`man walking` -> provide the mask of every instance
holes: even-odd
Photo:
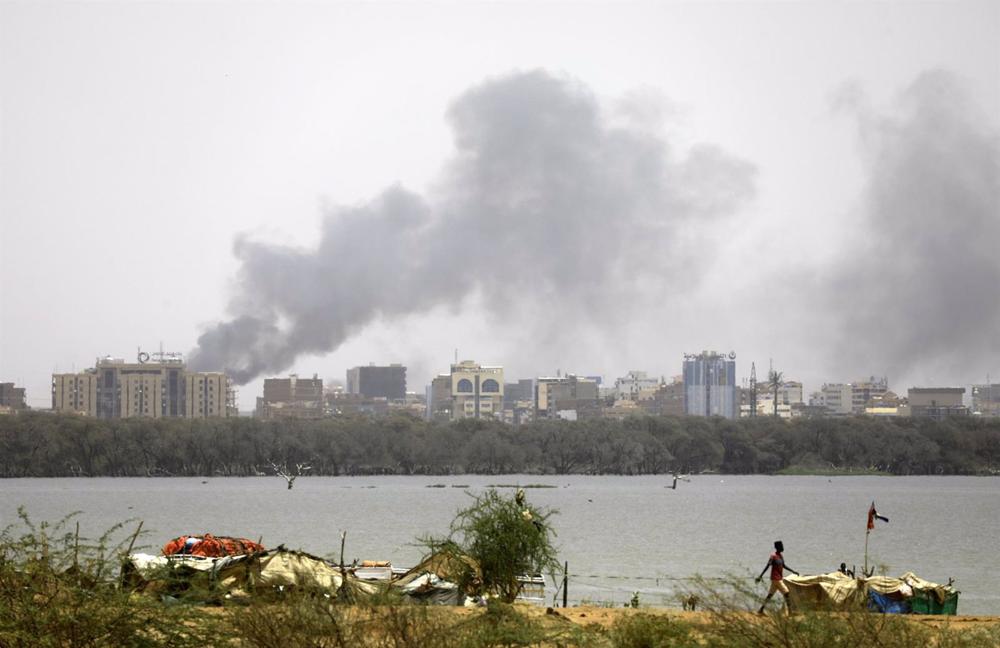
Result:
[[[756,578],[756,582],[760,582],[769,567],[771,570],[769,591],[758,611],[758,614],[764,614],[765,607],[767,603],[772,597],[775,592],[780,591],[784,597],[786,608],[790,613],[791,607],[788,588],[783,579],[783,572],[785,569],[799,576],[799,573],[785,563],[783,556],[783,544],[780,540],[774,542],[775,551],[771,555],[760,575]]]

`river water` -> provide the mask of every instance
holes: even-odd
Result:
[[[846,477],[698,475],[672,489],[666,476],[459,476],[301,477],[289,491],[281,478],[80,478],[0,480],[0,527],[16,521],[17,506],[25,506],[33,521],[53,521],[80,510],[81,534],[93,536],[126,519],[142,520],[149,534],[139,541],[151,552],[177,535],[206,532],[263,539],[265,546],[284,545],[331,557],[339,550],[340,531],[347,531],[346,558],[391,560],[395,566],[410,566],[421,558],[420,535],[445,533],[455,511],[470,501],[468,494],[492,485],[543,484],[554,487],[526,489],[530,503],[559,509],[554,521],[561,556],[570,566],[569,600],[623,604],[637,590],[643,604],[677,606],[676,594],[694,573],[709,577],[758,574],[766,562],[774,540],[783,539],[787,563],[804,574],[832,571],[842,562],[862,568],[867,512],[872,499],[889,523],[878,522],[869,539],[869,563],[885,567],[891,576],[911,571],[928,580],[944,583],[951,577],[960,591],[959,613],[1000,615],[1000,479],[984,477]]]

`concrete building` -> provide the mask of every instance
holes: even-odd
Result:
[[[535,382],[535,416],[539,419],[555,419],[559,418],[577,420],[598,417],[600,408],[599,385],[595,380],[571,375],[561,377],[540,377]]]
[[[684,384],[681,377],[677,377],[673,382],[662,384],[651,394],[650,398],[644,398],[636,402],[646,414],[654,416],[682,416],[685,412],[684,402],[685,394]]]
[[[466,360],[451,366],[451,395],[453,403],[452,420],[458,420],[468,418],[500,418],[503,407],[503,367],[479,365],[473,361]]]
[[[236,416],[235,392],[227,375],[220,372],[187,372],[180,354],[160,353],[153,360],[149,354],[140,352],[138,362],[127,362],[119,358],[106,357],[97,359],[95,367],[78,373],[52,375],[52,407],[55,412],[74,413],[102,418],[199,418]]]
[[[378,366],[371,364],[367,366],[359,366],[347,370],[346,383],[346,390],[348,394],[360,395],[366,398],[385,398],[391,401],[404,401],[406,397],[406,367],[400,364],[393,364],[386,366]]]
[[[820,391],[813,393],[810,400],[810,405],[824,408],[829,416],[849,416],[853,411],[853,389],[850,383],[824,383]]]
[[[852,393],[852,412],[858,414],[865,413],[867,408],[879,408],[883,397],[889,390],[888,387],[887,377],[877,378],[872,376],[869,379],[851,383]]]
[[[803,403],[803,383],[796,381],[788,381],[782,383],[778,389],[778,401],[779,405],[788,405],[789,407]]]
[[[657,378],[648,376],[645,371],[631,370],[624,377],[620,377],[615,380],[614,389],[614,394],[615,400],[624,400],[637,401],[646,399],[651,397],[654,392],[659,389],[661,381]]]
[[[963,403],[965,388],[957,387],[955,388],[909,388],[908,393],[908,403],[907,408],[910,416],[930,418],[936,420],[941,420],[955,416],[969,416],[969,410]]]
[[[533,379],[520,379],[515,383],[508,382],[504,384],[503,407],[502,417],[505,422],[512,425],[519,425],[529,423],[535,419],[535,387]]]
[[[0,383],[0,411],[7,412],[15,412],[27,409],[25,389],[16,387],[12,381],[8,383]]]
[[[52,409],[56,412],[71,413],[96,416],[97,406],[97,388],[98,378],[96,372],[82,372],[80,373],[54,374],[52,378]]]
[[[323,381],[315,375],[311,378],[300,378],[294,374],[286,378],[274,378],[264,379],[263,396],[258,398],[255,416],[267,420],[283,418],[318,419],[324,416],[324,398]]]
[[[440,374],[434,378],[426,390],[426,417],[430,420],[453,420],[454,400],[452,396],[451,374]]]
[[[714,352],[704,351],[699,354],[686,354],[683,364],[683,373],[685,414],[695,416],[720,416],[734,420],[738,414],[738,398],[736,387],[735,353],[727,355]]]
[[[979,416],[988,417],[1000,417],[1000,384],[985,383],[987,384],[973,385],[971,393],[972,399],[972,413]]]
[[[230,412],[229,391],[229,379],[227,375],[221,372],[197,372],[184,374],[185,381],[184,414],[185,418],[202,418],[236,416],[236,411]]]

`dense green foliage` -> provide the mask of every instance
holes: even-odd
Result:
[[[714,471],[735,474],[774,473],[786,470],[820,472],[876,471],[894,474],[1000,474],[1000,420],[965,418],[939,422],[910,418],[797,419],[790,422],[770,417],[732,421],[716,418],[637,417],[624,420],[541,421],[515,428],[493,421],[429,422],[402,415],[379,418],[343,418],[314,421],[264,422],[248,418],[203,420],[109,420],[32,413],[0,418],[0,477],[43,476],[244,476],[271,472],[269,460],[288,465],[307,461],[313,475],[370,474],[538,473],[637,474]]]
[[[553,542],[555,533],[549,522],[555,511],[533,506],[525,501],[523,491],[514,496],[502,495],[492,488],[481,494],[470,494],[473,499],[469,506],[458,511],[447,538],[428,538],[424,540],[432,552],[449,551],[472,558],[480,569],[476,583],[469,582],[471,571],[460,585],[466,592],[473,588],[482,593],[488,593],[507,603],[512,603],[518,595],[522,586],[519,577],[526,574],[553,574],[560,568]]]

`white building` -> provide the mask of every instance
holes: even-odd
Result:
[[[824,383],[820,391],[813,393],[810,399],[810,405],[825,407],[831,415],[840,416],[846,416],[852,414],[853,404],[853,392],[852,385],[848,383]]]
[[[645,371],[630,370],[625,377],[616,378],[613,393],[616,400],[622,400],[637,401],[651,398],[653,393],[659,388],[660,382],[658,378],[654,377],[649,377]]]

